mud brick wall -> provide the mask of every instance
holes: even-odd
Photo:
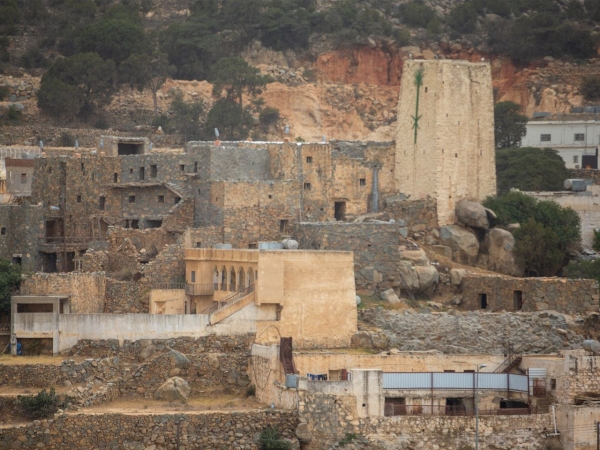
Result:
[[[400,228],[399,224],[379,223],[362,223],[358,224],[342,222],[328,222],[310,223],[302,222],[295,227],[295,236],[298,240],[301,249],[312,249],[354,251],[354,264],[356,284],[357,289],[368,292],[381,291],[400,286],[400,274],[398,266],[399,258],[398,246],[401,238]]]
[[[470,310],[481,309],[481,294],[486,294],[487,310],[498,311],[502,310],[513,311],[517,310],[515,300],[515,292],[522,292],[522,311],[534,311],[553,310],[563,313],[574,315],[581,315],[594,311],[598,311],[600,300],[599,285],[596,280],[555,278],[517,278],[498,276],[465,276],[459,289],[463,297],[461,308]]]
[[[100,313],[104,312],[106,284],[105,274],[102,272],[94,273],[55,273],[51,274],[43,273],[37,273],[29,277],[21,283],[20,293],[23,295],[43,295],[70,294],[70,313]]]
[[[0,233],[0,258],[11,260],[14,255],[20,255],[22,268],[24,272],[32,272],[40,268],[41,261],[38,258],[38,245],[39,237],[44,233],[44,211],[42,207],[38,206],[33,206],[28,205],[0,205],[0,228],[5,229],[4,233]]]
[[[149,313],[149,293],[150,289],[148,283],[140,281],[139,282],[131,281],[118,281],[108,278],[106,284],[106,292],[104,310],[105,313],[121,314],[128,313]]]
[[[212,448],[223,448],[257,450],[259,445],[254,441],[255,435],[270,426],[278,429],[283,437],[296,439],[294,433],[298,422],[297,413],[280,411],[254,411],[248,412],[185,414],[138,414],[134,415],[114,414],[106,414],[90,416],[85,414],[62,415],[53,420],[43,420],[27,426],[5,428],[0,435],[0,448],[14,448],[15,442],[21,442],[21,448],[43,448],[49,450],[77,449],[82,450],[96,450],[102,448],[121,448],[125,449],[150,448],[176,448],[178,429],[181,443],[189,450]]]

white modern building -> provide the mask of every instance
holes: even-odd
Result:
[[[598,168],[598,147],[600,143],[600,121],[598,116],[589,114],[579,114],[568,116],[549,116],[542,119],[532,119],[528,122],[526,134],[521,143],[521,147],[538,147],[543,148],[547,147],[557,150],[565,162],[567,168],[573,169],[582,168]]]

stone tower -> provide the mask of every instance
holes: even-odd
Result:
[[[462,199],[478,201],[496,193],[493,97],[490,63],[474,63],[452,60],[407,60],[404,65],[399,99],[395,168],[397,191],[409,195],[411,199],[420,199],[430,196],[437,200],[438,221],[440,225],[455,223],[455,204]]]

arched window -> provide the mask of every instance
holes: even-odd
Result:
[[[253,286],[255,284],[254,279],[254,272],[252,268],[248,269],[248,284],[249,286]]]
[[[222,291],[226,291],[227,289],[227,270],[225,266],[222,266],[221,271],[221,289]]]
[[[213,286],[214,290],[218,290],[219,286],[219,272],[217,267],[215,265],[213,268]]]
[[[240,291],[244,290],[247,286],[246,283],[246,279],[245,272],[243,268],[240,268],[239,271],[239,285],[238,290]]]
[[[235,292],[237,287],[236,278],[236,273],[234,267],[231,267],[230,272],[230,291]]]

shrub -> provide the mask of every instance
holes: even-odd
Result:
[[[260,112],[259,117],[259,121],[261,125],[265,128],[267,128],[271,125],[276,123],[280,118],[280,114],[277,108],[270,107],[266,107]]]
[[[23,412],[23,415],[30,419],[40,419],[45,418],[55,413],[58,409],[60,402],[58,397],[55,392],[54,388],[50,388],[48,393],[45,388],[35,396],[18,396],[18,402]]]
[[[448,25],[453,29],[461,33],[472,33],[476,29],[478,13],[471,3],[463,3],[453,8],[448,17]]]
[[[425,28],[431,20],[433,20],[435,16],[434,10],[420,1],[414,1],[405,5],[399,9],[399,15],[401,20],[408,25],[414,27]]]
[[[8,86],[0,86],[0,101],[2,101],[7,98],[8,98],[10,92]]]
[[[38,47],[30,47],[22,56],[20,59],[20,63],[22,67],[29,69],[38,68],[43,68],[48,65],[48,61],[42,53]]]
[[[281,438],[279,432],[275,429],[271,427],[266,427],[261,433],[259,439],[259,450],[291,450],[291,443]]]
[[[581,88],[582,93],[587,100],[596,100],[600,99],[600,76],[592,76],[590,77],[586,77],[583,81]]]
[[[21,119],[22,115],[22,111],[18,110],[13,106],[9,106],[7,116],[8,120],[13,121],[17,121]]]

